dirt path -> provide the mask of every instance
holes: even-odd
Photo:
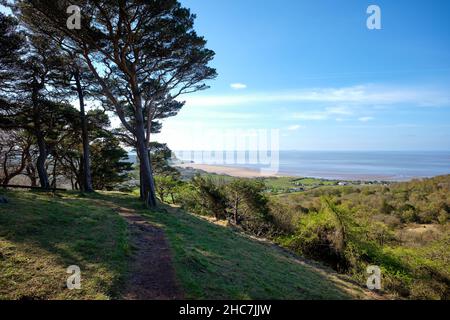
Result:
[[[176,282],[174,269],[172,263],[170,250],[163,231],[159,228],[154,226],[133,210],[121,207],[115,209],[128,223],[131,236],[131,242],[135,250],[132,259],[130,271],[123,292],[123,299],[128,300],[158,300],[179,299],[183,298],[182,292]]]

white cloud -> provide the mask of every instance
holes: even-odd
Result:
[[[259,118],[261,117],[261,114],[254,112],[237,112],[223,111],[219,111],[209,109],[205,110],[201,110],[201,112],[195,112],[187,116],[187,118],[191,118],[191,120],[200,119],[222,120],[226,119],[241,120],[249,120]]]
[[[368,122],[372,120],[374,120],[374,118],[372,117],[361,117],[357,119],[359,120],[357,121],[364,122]]]
[[[293,115],[293,118],[301,120],[324,120],[328,118],[328,116],[326,113],[322,112],[302,112],[298,113],[294,113]]]
[[[292,125],[288,127],[287,130],[292,131],[296,131],[302,128],[302,126],[300,125]]]
[[[311,102],[316,102],[351,105],[374,105],[381,106],[397,104],[406,104],[418,106],[446,106],[450,105],[450,93],[445,90],[432,90],[420,87],[419,88],[413,87],[408,88],[398,87],[387,87],[371,85],[361,85],[357,86],[340,88],[321,88],[305,89],[293,91],[273,92],[268,92],[249,94],[227,95],[199,95],[186,97],[187,104],[195,106],[233,106],[250,104],[254,103]],[[246,88],[246,84],[235,83],[230,86],[235,89],[241,89]]]
[[[348,116],[353,114],[353,111],[351,110],[347,107],[328,107],[321,111],[311,111],[294,113],[292,117],[296,119],[303,120],[325,120],[332,116],[338,115],[343,115]]]
[[[230,85],[231,88],[236,90],[240,90],[248,88],[247,87],[247,85],[242,83],[234,83]]]
[[[342,106],[340,107],[332,107],[326,108],[326,112],[331,115],[352,115],[353,113],[354,112],[347,107],[342,107]]]

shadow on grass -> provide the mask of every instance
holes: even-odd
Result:
[[[27,264],[17,264],[9,267],[11,274],[30,273],[30,278],[24,277],[33,284],[32,274],[40,274],[32,268],[44,268],[48,275],[43,284],[42,294],[47,298],[63,297],[67,294],[76,298],[100,298],[115,297],[121,284],[126,267],[128,250],[126,224],[111,208],[104,208],[93,205],[88,197],[77,197],[71,193],[58,194],[54,195],[45,193],[27,192],[7,192],[10,203],[0,206],[0,239],[15,246],[15,251],[8,252],[11,257],[16,253],[15,260],[24,257],[31,262]],[[65,291],[66,268],[71,265],[78,265],[82,272],[83,290],[70,292]],[[10,288],[11,294],[15,296],[27,296],[26,292],[13,292],[15,288]],[[41,267],[42,261],[49,262],[46,266]]]
[[[149,219],[149,221],[163,228],[169,240],[174,259],[177,276],[184,289],[186,298],[191,299],[343,299],[362,298],[364,294],[362,289],[348,282],[340,281],[336,277],[330,276],[329,272],[306,264],[271,246],[249,238],[228,228],[213,224],[198,217],[164,205],[156,211],[146,210],[134,197],[118,193],[105,195],[97,194],[96,198],[111,201],[122,207],[132,208]]]
[[[113,208],[122,207],[131,209],[144,216],[152,223],[163,228],[170,244],[177,277],[188,299],[343,299],[360,298],[364,296],[360,288],[339,280],[328,272],[301,262],[271,246],[249,238],[228,228],[216,225],[183,211],[164,206],[156,211],[146,210],[136,197],[120,193],[103,193],[84,195],[65,193],[55,196],[31,193],[12,192],[7,195],[12,199],[9,204],[0,206],[0,239],[5,239],[31,255],[39,251],[63,272],[57,283],[48,286],[42,298],[91,298],[100,293],[100,298],[116,297],[126,271],[129,250],[126,223]],[[89,292],[67,294],[64,287],[66,277],[65,268],[73,263],[82,269],[83,284]],[[23,267],[24,273],[30,270]]]

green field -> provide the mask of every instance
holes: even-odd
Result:
[[[264,182],[269,192],[278,194],[289,193],[293,193],[301,191],[305,191],[324,186],[337,186],[340,181],[336,180],[331,180],[314,178],[281,176],[282,177],[275,177],[257,178]],[[198,172],[201,176],[206,177],[218,182],[222,182],[226,183],[238,178],[227,175],[218,174],[203,172],[205,171],[198,170]]]

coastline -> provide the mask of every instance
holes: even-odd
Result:
[[[450,159],[450,152],[444,151],[429,152],[409,151],[396,152],[392,151],[363,152],[307,151],[280,151],[278,163],[279,172],[258,171],[260,167],[267,168],[267,164],[261,165],[256,164],[215,162],[208,161],[209,158],[192,161],[194,157],[186,157],[185,153],[178,155],[175,151],[173,164],[179,165],[183,168],[192,167],[192,175],[196,169],[206,172],[246,178],[261,177],[295,177],[350,182],[354,181],[367,182],[402,182],[433,177],[450,174],[448,166]]]
[[[324,173],[324,176],[316,176],[281,173],[280,172],[273,174],[263,173],[256,169],[242,167],[217,165],[194,163],[181,163],[174,166],[186,170],[186,169],[199,170],[212,174],[225,175],[238,178],[269,178],[286,177],[313,178],[326,180],[347,181],[381,181],[396,182],[409,181],[413,179],[400,179],[393,176],[383,175],[352,174],[342,174],[338,175],[331,173]]]
[[[201,170],[209,173],[223,175],[227,175],[232,177],[241,178],[250,178],[273,177],[278,177],[285,176],[278,173],[274,174],[261,173],[259,170],[247,168],[230,166],[212,165],[207,164],[187,163],[181,163],[174,166],[184,169],[188,169]]]

